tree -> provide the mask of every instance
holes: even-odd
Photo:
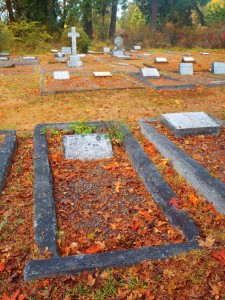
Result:
[[[223,0],[211,0],[208,4],[206,8],[206,17],[207,21],[209,24],[213,24],[224,23],[225,21],[225,1]]]

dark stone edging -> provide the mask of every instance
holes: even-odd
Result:
[[[158,86],[153,84],[153,83],[148,82],[146,79],[150,79],[152,77],[144,77],[139,73],[134,72],[130,72],[129,74],[146,85],[147,85],[155,89],[156,90],[162,90],[160,89],[167,90],[179,90],[188,89],[192,89],[196,87],[197,86],[193,84],[189,84],[171,85],[162,85]],[[180,80],[174,78],[167,75],[161,75],[163,74],[159,75],[163,78],[170,79],[168,80],[179,82]]]
[[[173,165],[176,170],[202,195],[211,203],[212,203],[219,212],[225,213],[225,184],[218,179],[211,175],[208,170],[198,163],[187,154],[183,150],[179,148],[174,144],[166,137],[159,133],[148,123],[145,121],[152,122],[156,119],[141,119],[140,122],[141,131],[150,142],[154,144],[154,145],[163,156],[169,159],[169,160]]]
[[[96,268],[119,267],[131,265],[146,259],[161,259],[173,255],[199,248],[197,241],[198,229],[190,217],[187,212],[177,209],[169,204],[170,199],[177,196],[165,181],[159,172],[135,139],[125,126],[123,128],[126,134],[124,142],[125,147],[135,169],[143,181],[146,187],[152,196],[169,220],[172,225],[179,228],[183,233],[186,239],[185,243],[158,246],[156,247],[147,247],[118,251],[86,255],[80,255],[60,258],[57,243],[57,228],[56,215],[53,194],[53,188],[51,172],[48,157],[48,148],[45,134],[43,134],[46,127],[57,129],[66,129],[69,124],[62,123],[60,124],[43,124],[35,126],[34,137],[34,201],[35,233],[35,240],[39,245],[42,252],[47,247],[49,251],[53,253],[53,258],[46,260],[41,260],[29,261],[26,266],[24,274],[27,281],[39,278],[58,276],[65,274],[76,274],[86,270],[92,270]],[[94,125],[100,128],[108,128],[113,126],[114,122],[87,122],[88,125]]]
[[[17,141],[16,132],[13,130],[0,130],[0,135],[6,135],[3,142],[2,146],[0,148],[0,196],[2,192],[6,182],[7,175],[8,173],[13,160],[14,155],[17,147]]]

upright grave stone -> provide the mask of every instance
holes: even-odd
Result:
[[[180,63],[179,66],[179,73],[182,75],[193,75],[193,64],[191,63]]]
[[[162,122],[178,137],[190,136],[203,135],[216,135],[220,133],[221,129],[221,127],[211,118],[206,114],[203,112],[189,112],[187,113],[178,113],[162,114],[161,119]]]
[[[62,47],[61,49],[61,53],[65,55],[71,55],[72,54],[72,50],[71,47]]]
[[[134,48],[134,50],[141,50],[141,46],[139,45],[135,45]]]
[[[108,47],[104,47],[103,50],[104,53],[110,53],[110,48]]]
[[[0,55],[0,57],[6,57],[10,56],[10,53],[8,52],[1,52]]]
[[[80,58],[77,54],[77,43],[76,41],[77,37],[80,37],[80,34],[76,32],[76,28],[74,27],[72,27],[71,30],[72,31],[68,33],[68,38],[69,36],[72,40],[72,56],[71,54],[70,59],[67,63],[67,66],[70,67],[81,67],[83,64]]]
[[[144,77],[159,78],[160,76],[160,75],[157,69],[155,68],[141,68],[141,75]]]
[[[68,135],[63,137],[63,142],[64,154],[66,159],[92,160],[111,158],[113,155],[112,146],[110,140],[103,134],[87,134],[83,135]]]
[[[215,74],[225,74],[225,62],[213,62],[212,65],[212,73]]]
[[[117,36],[114,40],[115,44],[116,45],[115,50],[112,51],[112,56],[114,56],[120,58],[130,58],[130,56],[126,55],[125,56],[125,52],[122,48],[123,42],[123,40],[121,36]]]

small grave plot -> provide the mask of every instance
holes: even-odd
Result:
[[[0,66],[0,74],[5,75],[18,75],[31,74],[35,74],[36,72],[36,66],[32,65],[26,65],[24,66],[17,66],[10,68],[1,68]]]
[[[52,77],[48,76],[45,81],[43,79],[42,83],[41,92],[42,94],[47,93],[73,92],[84,91],[94,90],[115,89],[130,89],[143,88],[139,83],[126,76],[122,74],[114,73],[112,77],[95,77],[91,74],[81,75],[71,75],[69,80],[54,80]]]
[[[58,229],[60,234],[59,245],[60,251],[62,256],[85,253],[88,254],[92,253],[142,247],[159,245],[167,243],[179,243],[184,240],[183,236],[169,224],[167,220],[160,210],[154,202],[132,167],[125,153],[125,149],[121,146],[117,145],[113,146],[114,157],[110,159],[92,161],[68,160],[64,159],[62,148],[62,131],[58,136],[48,134],[49,152],[49,158],[54,180],[54,194],[56,205],[58,225]]]
[[[188,154],[195,160],[207,169],[210,173],[212,175],[221,180],[225,183],[225,127],[223,124],[221,127],[221,134],[214,136],[205,136],[201,135],[193,137],[187,137],[183,138],[179,137],[175,137],[173,133],[165,126],[159,121],[157,122],[152,122],[151,125],[155,127],[158,132],[166,136],[176,145],[182,149]]]
[[[113,63],[112,66],[115,71],[128,72],[137,72],[139,70],[139,66],[133,65],[134,64],[129,64],[125,62],[121,63],[123,62],[116,62],[118,63]]]

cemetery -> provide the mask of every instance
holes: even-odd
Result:
[[[117,24],[106,24],[113,15],[114,8],[109,3],[103,19],[101,9],[92,4],[96,19],[92,30],[86,18],[91,16],[88,6],[78,15],[76,3],[71,11],[66,0],[60,4],[65,17],[55,10],[56,22],[50,26],[44,19],[32,20],[32,15],[28,8],[10,0],[0,15],[0,106],[0,299],[8,300],[60,299],[64,300],[83,299],[163,299],[225,299],[225,94],[225,52],[218,32],[208,24],[215,10],[210,10],[211,1],[206,5],[196,2],[206,21],[204,29],[194,23],[194,16],[200,22],[195,6],[189,8],[193,15],[179,27],[169,19],[173,15],[163,12],[169,21],[164,21],[161,14],[164,4],[160,1],[156,20],[160,15],[163,29],[152,19],[153,9],[147,16],[136,3],[129,3],[127,8],[122,8],[122,15],[114,19]],[[46,14],[47,8],[42,7],[43,16],[51,23],[54,17]],[[183,18],[179,9],[180,1],[173,8],[179,18]],[[65,8],[69,9],[71,20],[67,17]],[[22,19],[30,17],[30,24]],[[20,10],[24,12],[19,23]],[[168,12],[172,12],[168,2]]]

